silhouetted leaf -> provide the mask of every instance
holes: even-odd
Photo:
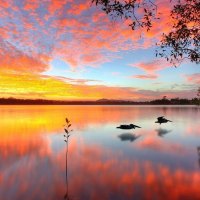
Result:
[[[66,133],[68,133],[70,132],[66,129],[64,129]]]

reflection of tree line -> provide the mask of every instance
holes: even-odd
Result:
[[[198,146],[197,149],[198,156],[199,166],[200,168],[200,146]]]

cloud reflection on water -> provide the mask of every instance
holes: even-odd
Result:
[[[111,107],[89,107],[88,110],[87,118],[85,114],[86,109],[78,107],[30,107],[18,108],[8,107],[10,108],[0,110],[2,118],[0,126],[1,133],[0,148],[0,157],[2,162],[0,164],[0,200],[20,199],[28,199],[32,200],[39,199],[62,199],[66,191],[65,177],[66,147],[63,141],[63,125],[66,116],[70,116],[75,132],[69,143],[68,164],[69,192],[74,199],[96,199],[133,199],[134,196],[140,199],[171,199],[190,198],[191,193],[194,200],[200,198],[199,189],[200,176],[199,171],[194,162],[198,165],[198,162],[195,143],[199,137],[195,134],[196,140],[192,141],[193,134],[189,135],[185,132],[176,141],[177,134],[169,134],[168,140],[156,136],[154,123],[149,131],[145,126],[149,127],[154,116],[143,119],[146,110],[141,108],[131,109]],[[124,120],[134,121],[135,118],[143,124],[144,128],[137,131],[137,135],[143,136],[135,143],[130,143],[123,145],[117,137],[115,125]],[[187,129],[187,125],[192,123],[192,120],[182,125]],[[170,113],[177,113],[172,109],[168,109]],[[186,143],[188,138],[193,142]],[[97,127],[99,128],[97,133],[95,132]],[[107,126],[104,126],[105,119]],[[108,141],[108,143],[100,141]],[[133,118],[130,117],[135,114]],[[179,132],[179,125],[177,129]]]

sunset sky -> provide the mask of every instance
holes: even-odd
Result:
[[[158,42],[163,32],[167,33],[171,29],[170,25],[172,21],[169,16],[170,6],[169,0],[156,0],[160,14],[160,20],[154,24],[153,28],[148,32],[140,30],[132,31],[128,25],[128,21],[113,21],[98,7],[92,5],[90,0],[0,0],[0,97],[9,97],[35,99],[78,100],[94,100],[104,98],[112,99],[145,100],[160,98],[165,95],[170,98],[178,97],[183,98],[192,98],[196,96],[197,90],[200,84],[200,67],[187,61],[176,68],[163,59],[155,57],[156,42]]]

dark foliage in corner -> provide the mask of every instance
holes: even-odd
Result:
[[[171,12],[171,16],[174,22],[171,32],[167,34],[163,34],[162,41],[161,39],[160,46],[161,47],[156,54],[165,58],[176,66],[178,64],[184,59],[188,59],[192,62],[199,64],[200,62],[200,0],[186,0],[182,1],[178,0],[178,4],[176,4]]]
[[[156,56],[163,57],[165,58],[175,66],[177,66],[182,60],[187,59],[191,62],[196,63],[196,64],[200,63],[200,0],[174,0],[173,2],[175,4],[171,12],[171,17],[175,23],[172,26],[172,31],[167,34],[163,34],[161,41],[157,44],[158,48],[156,52]],[[101,7],[103,11],[113,18],[121,18],[128,19],[131,21],[129,25],[133,30],[140,28],[146,28],[148,32],[152,26],[152,21],[158,19],[157,14],[157,7],[153,0],[123,0],[125,1],[117,0],[92,0],[92,2]],[[169,0],[169,4],[173,0]]]

